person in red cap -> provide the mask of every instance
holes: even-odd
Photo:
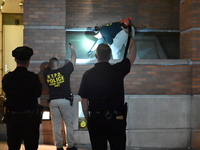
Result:
[[[33,54],[32,48],[26,46],[18,47],[12,51],[12,55],[15,59],[17,66],[15,70],[4,75],[2,82],[2,87],[5,94],[6,99],[5,103],[6,109],[6,113],[5,118],[6,116],[7,138],[8,150],[19,150],[23,141],[26,150],[38,150],[39,134],[39,128],[41,121],[38,115],[35,113],[38,106],[38,99],[41,95],[42,89],[42,84],[40,83],[39,76],[36,74],[27,70],[30,63],[30,59]]]

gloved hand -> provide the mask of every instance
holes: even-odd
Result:
[[[94,52],[90,50],[90,51],[87,52],[88,57],[91,57],[93,53]]]

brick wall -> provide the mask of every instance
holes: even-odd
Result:
[[[125,94],[128,95],[191,95],[200,93],[200,84],[199,65],[192,65],[187,64],[179,65],[170,65],[169,60],[167,65],[163,63],[153,65],[133,64],[131,71],[125,78],[124,82],[125,84]],[[85,71],[93,67],[95,65],[76,65],[74,71],[71,76],[71,86],[72,92],[77,96],[79,88],[81,82],[82,76]],[[29,68],[31,70],[35,70],[35,72],[38,72],[41,81],[43,85],[43,95],[48,95],[48,89],[43,77],[43,70],[47,62],[40,64],[31,64]]]
[[[190,95],[191,93],[191,66],[187,65],[176,65],[178,66],[170,65],[133,65],[131,69],[131,71],[126,77],[124,81],[125,85],[125,94],[128,95]],[[85,66],[76,66],[74,71],[72,75],[71,82],[72,91],[77,95],[78,91],[80,84],[82,76],[85,70],[86,70],[94,66],[92,65],[89,65]]]
[[[192,87],[192,94],[195,95],[199,95],[200,93],[200,64],[199,63],[197,64],[192,65],[192,85],[191,83]]]
[[[136,0],[124,0],[126,1],[115,0],[105,1],[107,0],[98,1],[77,0],[69,1],[70,0],[64,1],[60,0],[56,1],[50,0],[46,1],[32,0],[25,0],[24,16],[25,34],[25,44],[31,47],[33,47],[35,54],[32,58],[33,61],[29,68],[40,75],[42,81],[44,86],[43,91],[43,95],[48,94],[48,90],[42,77],[42,69],[40,68],[44,62],[48,61],[56,52],[61,56],[61,59],[65,57],[66,42],[65,41],[65,27],[70,28],[81,28],[92,27],[98,24],[122,20],[127,17],[133,17],[133,23],[138,28],[172,29],[179,29],[179,8],[180,0],[169,0],[165,1],[161,0],[142,0],[144,1]],[[150,65],[146,64],[144,65],[133,65],[130,74],[128,74],[125,80],[125,90],[127,95],[137,94],[140,95],[179,95],[192,94],[191,85],[191,65]],[[77,94],[83,73],[94,65],[77,65],[72,75],[71,82],[72,91]],[[197,54],[188,51],[188,47],[183,44],[181,48],[184,49],[181,53],[186,53],[190,57]],[[193,86],[195,89],[195,95],[200,92]],[[188,39],[182,38],[182,41],[186,40],[186,44]],[[195,71],[196,74],[199,71]]]
[[[60,0],[55,1],[53,0],[44,1],[36,0],[25,0],[24,5],[24,23],[25,27],[24,34],[24,41],[25,45],[32,47],[34,50],[35,55],[31,58],[34,60],[43,60],[48,59],[53,56],[57,53],[59,53],[60,58],[65,58],[66,45],[65,41],[66,41],[65,33],[66,17],[66,1]]]
[[[200,38],[200,31],[191,29],[192,30],[194,31],[183,31],[183,32],[180,37],[180,55],[181,59],[190,59],[195,61],[200,60],[200,42],[199,44]]]
[[[200,1],[196,0],[186,0],[180,4],[180,30],[182,31],[189,28],[194,27],[199,27],[200,21],[200,15],[199,17],[200,11]]]
[[[59,54],[60,59],[61,58],[65,58],[66,56],[66,33],[64,29],[25,29],[25,37],[24,35],[25,44],[33,48],[34,50],[34,54],[32,58],[32,60],[46,60],[50,58],[56,54]]]
[[[55,0],[57,1],[51,0],[46,1],[44,0],[25,0],[24,3],[24,25],[34,25],[39,26],[37,25],[44,26],[65,26],[66,22],[66,1],[60,0]]]
[[[199,22],[200,16],[200,10],[199,12],[200,5],[200,1],[196,0],[191,0],[193,1],[187,0],[186,0],[180,3],[180,29],[181,33],[180,38],[180,58],[183,59],[189,59],[193,61],[192,70],[191,69],[192,75],[192,84],[191,82],[192,88],[192,93],[193,95],[197,95],[200,94],[199,78],[200,70],[197,68],[199,68],[200,52],[200,30],[200,20]]]
[[[190,0],[186,0],[180,4],[180,30],[182,34],[181,33],[180,40],[181,47],[180,56],[183,60],[184,58],[194,60],[200,60],[200,43],[199,45],[200,37],[200,30],[199,32],[200,24],[200,1],[195,0],[191,1]]]
[[[128,17],[133,17],[133,24],[138,28],[147,28],[170,29],[179,29],[179,6],[180,0],[169,0],[165,1],[161,0],[122,0],[98,0],[92,1],[82,0],[84,1],[76,0],[67,0],[66,11],[67,22],[66,26],[69,28],[80,28],[93,27],[98,24],[99,25],[110,22],[119,21]]]

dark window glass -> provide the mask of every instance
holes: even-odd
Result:
[[[2,19],[3,25],[23,25],[23,15],[21,14],[6,14],[6,13],[2,15]]]
[[[140,59],[179,59],[179,33],[160,32],[149,32],[145,33],[137,33],[135,38],[138,55]]]

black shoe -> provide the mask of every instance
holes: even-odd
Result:
[[[79,150],[74,146],[71,148],[67,148],[67,150]]]
[[[57,148],[57,150],[65,150],[62,148]]]

